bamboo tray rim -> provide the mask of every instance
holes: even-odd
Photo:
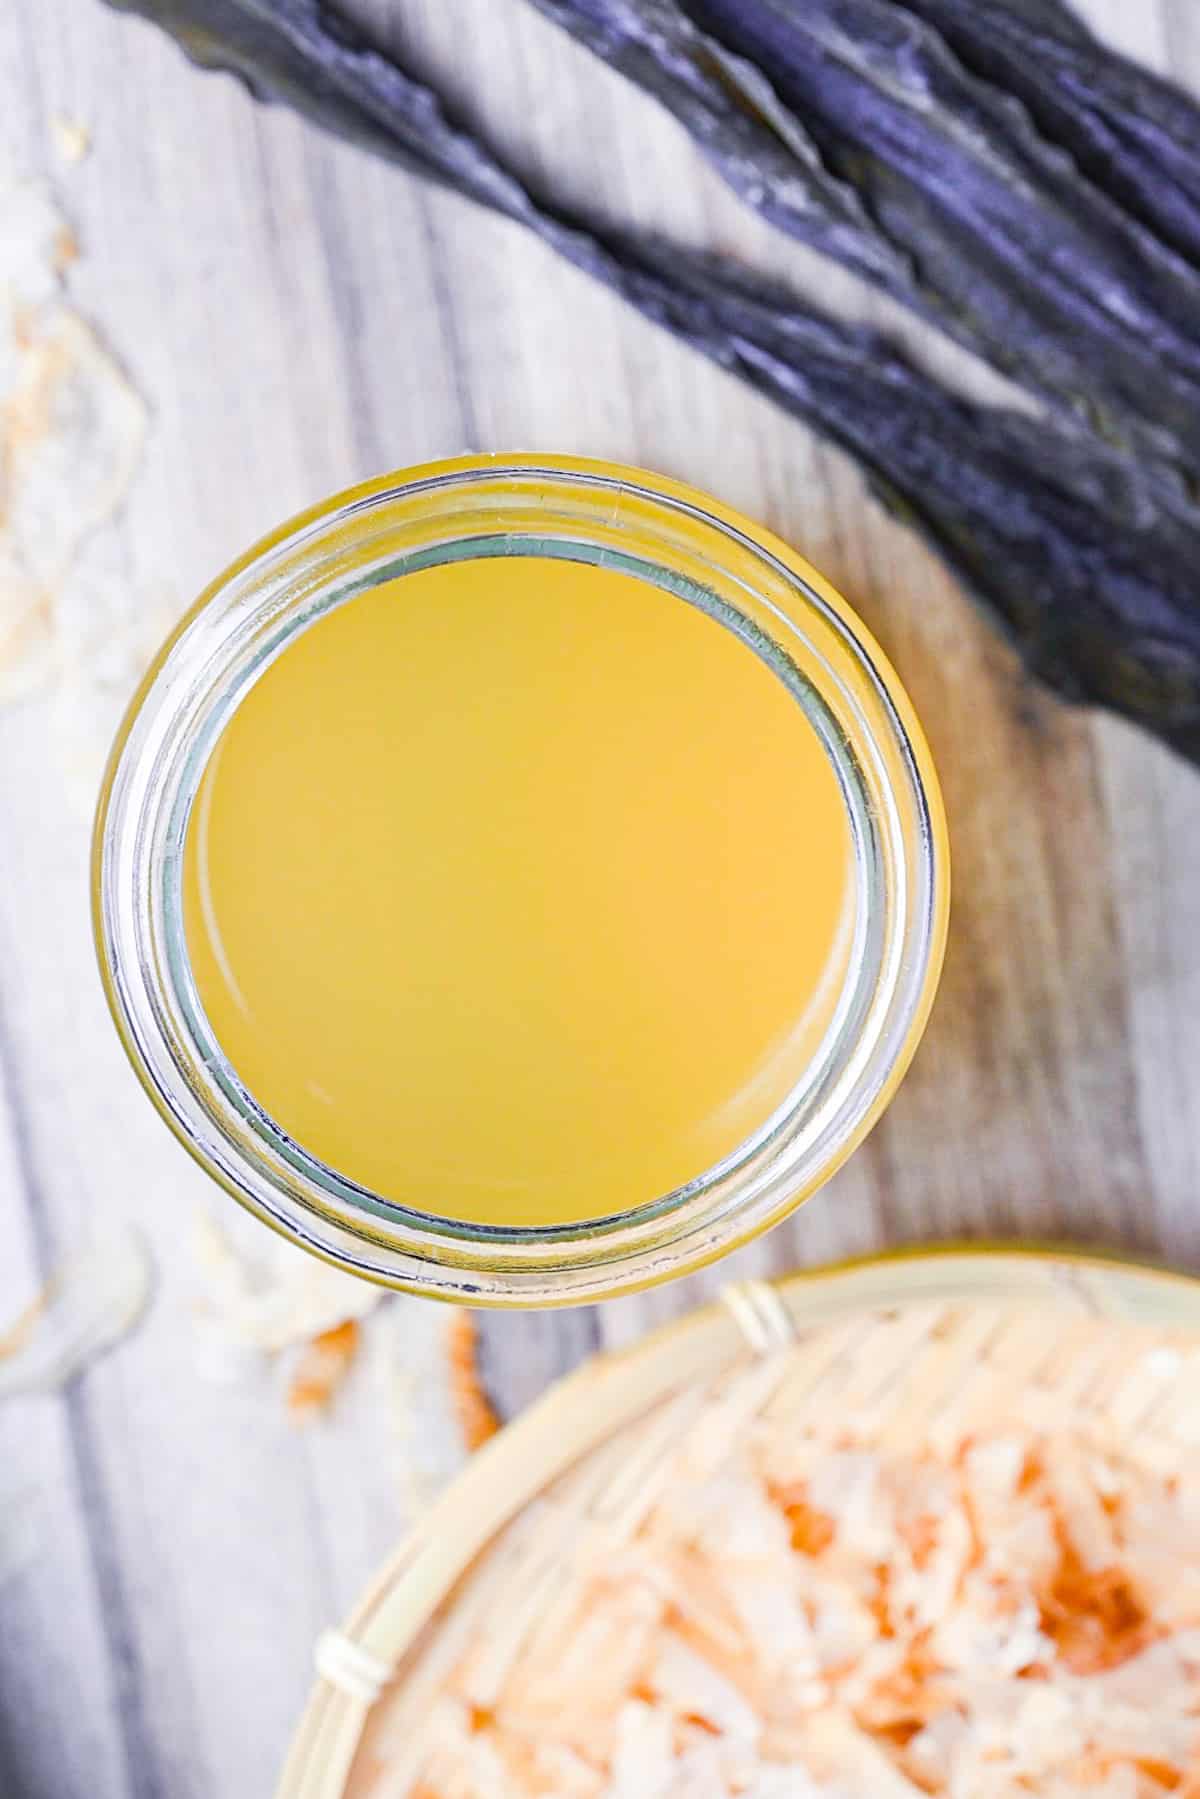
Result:
[[[339,1629],[325,1633],[317,1645],[318,1678],[296,1729],[275,1799],[341,1799],[368,1713],[396,1668],[453,1589],[503,1528],[552,1481],[635,1419],[692,1381],[714,1377],[749,1351],[763,1355],[855,1311],[898,1311],[914,1305],[977,1301],[997,1305],[1035,1304],[1145,1327],[1200,1332],[1200,1278],[1148,1259],[1068,1245],[974,1241],[905,1247],[790,1272],[777,1279],[733,1282],[719,1297],[655,1328],[624,1348],[599,1353],[559,1380],[479,1451],[405,1536]]]

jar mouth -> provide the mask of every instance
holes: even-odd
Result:
[[[591,1301],[699,1266],[772,1223],[823,1183],[875,1121],[916,1045],[937,983],[946,923],[945,827],[929,755],[894,675],[855,617],[800,557],[704,495],[640,471],[567,458],[473,457],[399,473],[332,499],[258,544],[202,595],[148,674],[115,745],[97,816],[94,896],[99,960],[114,1017],[138,1075],[171,1127],[208,1172],[261,1218],[323,1258],[388,1285],[490,1304],[535,1305]],[[837,983],[824,1032],[798,1083],[748,1140],[684,1187],[621,1212],[582,1222],[535,1226],[465,1224],[383,1197],[321,1162],[276,1123],[241,1082],[212,1030],[197,990],[183,925],[183,852],[193,802],[213,748],[254,681],[317,618],[374,587],[447,562],[512,555],[587,562],[633,576],[708,614],[742,641],[790,691],[818,737],[844,799],[852,847],[851,905],[831,977]]]

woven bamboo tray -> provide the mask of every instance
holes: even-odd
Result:
[[[674,1437],[711,1398],[770,1357],[770,1378],[746,1393],[751,1406],[801,1428],[833,1410],[876,1418],[880,1442],[910,1443],[934,1422],[943,1430],[985,1402],[990,1416],[1046,1428],[1086,1412],[1131,1437],[1200,1441],[1200,1281],[1147,1267],[1060,1252],[977,1248],[914,1253],[729,1287],[716,1303],[646,1337],[630,1351],[598,1357],[560,1383],[486,1447],[405,1540],[340,1631],[327,1632],[316,1648],[317,1680],[288,1755],[276,1799],[343,1799],[370,1711],[386,1685],[396,1682],[415,1730],[453,1655],[488,1620],[503,1617],[509,1637],[549,1601],[568,1546],[566,1535],[509,1528],[531,1502],[553,1488],[559,1517],[607,1520],[643,1496]]]

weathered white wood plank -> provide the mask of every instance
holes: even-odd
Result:
[[[1121,727],[1076,719],[1031,693],[933,558],[877,509],[846,460],[612,300],[516,230],[326,140],[284,114],[258,112],[229,81],[197,75],[150,27],[78,0],[21,0],[0,12],[0,141],[24,168],[49,170],[78,225],[84,252],[72,285],[154,407],[151,445],[114,550],[149,610],[172,613],[228,558],[288,512],[367,473],[467,446],[570,449],[644,463],[697,482],[775,526],[841,583],[893,653],[927,724],[943,771],[956,839],[958,907],[945,987],[925,1047],[884,1125],[823,1196],[780,1231],[699,1280],[586,1315],[487,1320],[483,1365],[505,1407],[518,1406],[597,1338],[621,1342],[730,1277],[934,1235],[1035,1233],[1156,1246],[1199,1266],[1195,1093],[1200,1085],[1197,778]],[[107,1799],[267,1793],[306,1682],[311,1643],[390,1545],[420,1490],[446,1476],[458,1454],[440,1357],[441,1315],[403,1301],[371,1323],[368,1351],[329,1421],[301,1434],[288,1423],[271,1375],[216,1389],[197,1370],[188,1315],[197,1274],[186,1240],[195,1207],[222,1203],[161,1130],[120,1061],[92,973],[84,904],[86,807],[58,773],[49,706],[39,701],[0,718],[0,1006],[9,1051],[0,1142],[0,1298],[21,1298],[55,1248],[121,1214],[141,1219],[160,1259],[163,1292],[145,1328],[65,1399],[0,1410],[0,1482],[11,1464],[35,1484],[53,1550],[0,1592],[0,1790]],[[551,167],[577,196],[803,277],[819,266],[740,209],[672,122],[515,0],[387,0],[385,25],[485,110],[498,139],[532,172]],[[1091,0],[1091,17],[1158,65],[1200,78],[1200,35],[1188,0],[1143,8]],[[49,121],[58,113],[93,127],[93,155],[69,172],[56,162]],[[819,265],[825,302],[895,323],[896,311]],[[981,381],[969,361],[902,320],[904,338],[957,380]]]
[[[298,1432],[287,1420],[278,1387],[265,1377],[232,1389],[212,1387],[196,1369],[188,1311],[196,1275],[187,1246],[191,1216],[211,1191],[150,1114],[117,1050],[94,977],[86,914],[87,808],[57,774],[48,707],[39,701],[0,719],[0,828],[5,876],[0,904],[0,981],[16,1066],[15,1096],[48,1241],[58,1245],[118,1214],[139,1216],[156,1247],[164,1290],[138,1340],[87,1376],[70,1400],[28,1408],[19,1464],[43,1495],[48,1551],[0,1596],[5,1718],[11,1704],[13,1790],[76,1796],[268,1792],[308,1674],[315,1632],[340,1612],[394,1537],[405,1516],[404,1489],[365,1362],[331,1431]],[[237,549],[292,509],[381,465],[457,447],[462,434],[427,261],[410,253],[425,199],[416,188],[307,133],[284,114],[260,115],[229,82],[201,82],[154,32],[94,8],[64,7],[0,21],[8,66],[35,64],[37,82],[20,77],[26,137],[10,146],[21,167],[52,171],[84,245],[74,292],[154,404],[153,448],[130,504],[123,538],[131,582],[172,612]],[[401,356],[391,315],[358,329],[346,310],[380,273],[356,271],[358,209],[386,222],[386,283],[406,322]],[[94,155],[68,178],[49,158],[46,119],[58,110],[93,126]],[[448,1471],[455,1441],[441,1393],[432,1479]],[[15,1236],[23,1219],[15,1180],[4,1194]],[[336,184],[354,180],[356,204],[341,203]],[[136,91],[145,102],[134,109],[114,99]],[[33,1454],[39,1433],[63,1440]]]
[[[48,1792],[60,1783],[67,1792],[85,1792],[89,1781],[118,1792],[125,1762],[112,1671],[108,1656],[89,1536],[81,1512],[81,1470],[73,1439],[69,1401],[31,1398],[0,1406],[0,1674],[0,1793]],[[26,1199],[37,1180],[24,1136],[6,1022],[0,1014],[0,1224],[4,1232],[4,1252],[0,1260],[0,1318],[17,1318],[43,1283],[47,1247],[43,1222]],[[59,1696],[70,1691],[79,1729],[65,1737]]]
[[[1134,732],[1113,720],[1095,724],[1105,802],[1112,822],[1110,876],[1122,943],[1121,957],[1130,999],[1130,1028],[1137,1082],[1137,1114],[1150,1175],[1147,1200],[1152,1196],[1156,1244],[1163,1255],[1193,1267],[1200,1263],[1200,987],[1200,785],[1191,771],[1168,756],[1148,750]],[[1132,10],[1116,0],[1092,0],[1097,26],[1111,42],[1200,92],[1200,13],[1190,0],[1160,0],[1159,6]]]

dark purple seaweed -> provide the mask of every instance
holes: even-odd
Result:
[[[389,56],[331,30],[311,0],[136,0],[135,8],[161,20],[205,63],[236,70],[265,98],[290,99],[320,121],[517,220],[648,316],[818,429],[857,457],[882,500],[935,545],[1009,634],[1027,667],[1066,698],[1105,705],[1136,720],[1200,764],[1200,610],[1194,600],[1195,569],[1200,566],[1200,512],[1170,483],[1070,420],[1042,421],[962,402],[912,366],[881,334],[830,319],[735,264],[694,254],[652,235],[606,229],[522,185],[475,134],[452,121],[438,94]]]
[[[607,0],[531,0],[538,10],[583,42],[608,65],[650,92],[674,114],[736,192],[771,222],[909,302],[922,304],[912,260],[887,241],[866,213],[852,185],[837,179],[826,167],[802,122],[782,104],[762,70],[700,32],[674,0],[637,0],[633,5]]]
[[[1200,273],[1084,178],[1069,157],[1039,134],[1023,106],[965,70],[938,35],[897,0],[534,0],[588,42],[595,37],[598,9],[611,17],[627,40],[647,11],[657,19],[673,5],[702,30],[699,40],[744,58],[768,76],[778,102],[816,145],[830,174],[858,191],[867,215],[916,273],[912,302],[959,340],[1025,385],[1097,416],[1106,430],[1193,470],[1200,465]],[[674,66],[650,86],[676,107],[678,76]]]
[[[317,0],[107,0],[118,10],[139,13],[169,31],[196,63],[238,75],[258,99],[283,102],[346,139],[511,216],[520,217],[526,202],[521,190],[466,134],[457,133],[441,110],[437,97],[390,57],[384,55]]]
[[[1015,645],[1027,669],[1068,700],[1104,705],[1151,729],[1191,760],[1200,762],[1200,605],[1196,604],[1195,555],[1200,545],[1200,511],[1136,462],[1069,421],[1037,421],[1015,412],[963,403],[913,367],[881,334],[829,319],[753,280],[742,289],[727,267],[673,254],[665,262],[693,301],[702,301],[711,326],[706,351],[855,456],[884,505],[932,543]],[[695,342],[696,314],[686,311]]]
[[[1002,95],[966,74],[903,0],[864,0],[865,15],[839,20],[839,6],[794,0],[530,0],[535,7],[674,112],[728,182],[769,219],[805,242],[847,263],[1000,369],[1049,398],[1104,415],[1105,427],[1183,464],[1200,460],[1196,386],[1200,370],[1190,326],[1200,307],[1200,280],[1098,194],[1086,195],[1087,225],[1080,232],[1077,187],[1063,158]],[[814,165],[825,172],[818,198],[848,190],[860,198],[858,219],[879,245],[872,261],[846,253],[846,238],[830,232],[820,209],[781,206],[777,186],[791,158],[810,181]],[[1184,366],[1175,371],[1158,355],[1162,326],[1145,323],[1159,305],[1156,283],[1171,322],[1167,330]]]
[[[900,0],[903,5],[935,27],[965,66],[1023,101],[1043,135],[1066,148],[1087,178],[1194,263],[1200,264],[1200,107],[1171,83],[1106,48],[1058,0]]]
[[[707,11],[729,29],[729,45],[696,28],[678,0],[535,0],[535,4],[672,107],[734,187],[773,221],[892,293],[1020,382],[1098,417],[1105,430],[1185,469],[1191,481],[1200,462],[1200,350],[1192,329],[1200,310],[1200,275],[1071,176],[1069,165],[1033,132],[1023,114],[984,84],[970,80],[933,34],[891,0],[843,0],[855,26],[875,26],[854,40],[862,70],[843,66],[827,49],[842,29],[828,0],[713,0]],[[379,111],[400,78],[394,60],[374,53],[310,0],[115,0],[180,26],[194,54],[230,41],[222,23],[233,16],[246,25],[232,52],[252,81],[254,57],[268,44],[278,70],[277,90],[346,134],[420,167],[422,131],[381,128]],[[733,20],[753,49],[781,31],[836,111],[847,77],[859,109],[895,133],[909,160],[866,153],[852,138],[831,146],[820,106],[796,105],[772,60],[769,80],[735,43]],[[320,58],[321,84],[300,96],[293,76],[314,33],[339,44],[340,61]],[[348,108],[345,59],[353,59],[356,105]],[[454,182],[468,192],[481,173],[466,165]],[[476,195],[509,210],[512,194]]]

